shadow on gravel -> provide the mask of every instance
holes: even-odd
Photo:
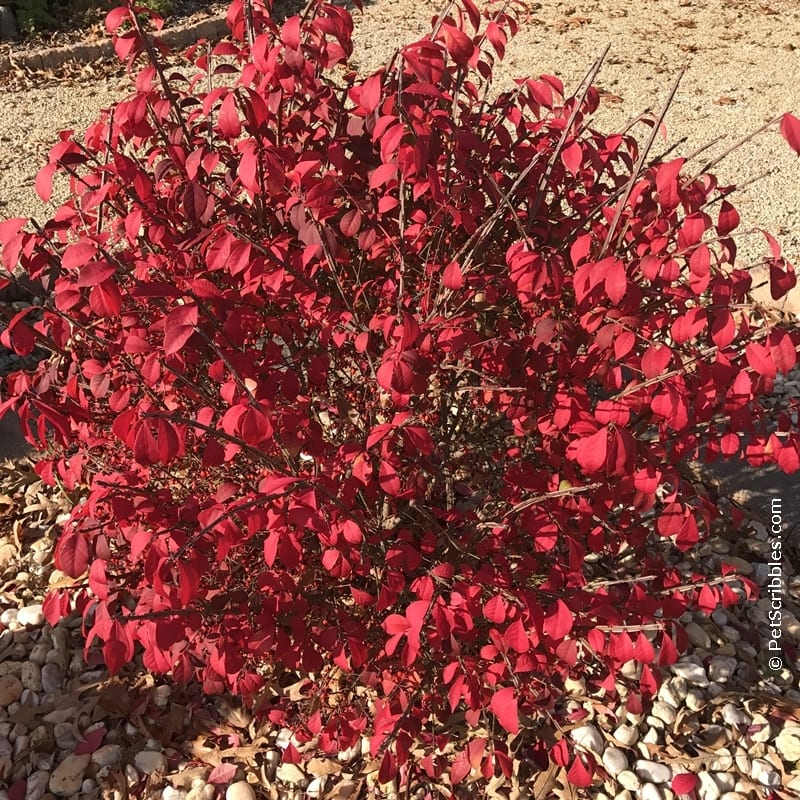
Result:
[[[30,444],[26,442],[21,431],[19,418],[14,414],[10,413],[0,420],[0,461],[7,459],[18,459],[32,452],[32,448]]]

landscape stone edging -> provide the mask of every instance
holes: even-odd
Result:
[[[88,63],[92,61],[113,56],[114,52],[113,42],[110,39],[93,43],[78,43],[60,47],[36,50],[26,53],[0,56],[0,76],[14,68],[22,68],[36,71],[56,69],[69,62]],[[156,39],[171,47],[181,48],[189,45],[200,39],[220,39],[229,33],[224,14],[218,16],[166,29],[157,34]]]

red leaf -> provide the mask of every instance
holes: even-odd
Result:
[[[572,667],[578,663],[578,647],[577,642],[571,639],[566,639],[561,641],[556,648],[556,654],[567,666]]]
[[[129,626],[114,620],[111,625],[110,631],[102,649],[105,662],[111,675],[116,675],[133,657],[134,649]]]
[[[387,183],[396,176],[398,168],[396,163],[387,163],[378,167],[371,173],[369,181],[369,188],[374,189],[382,186]]]
[[[672,779],[671,786],[672,790],[676,795],[691,794],[698,787],[699,781],[697,775],[689,773],[676,774]]]
[[[198,319],[198,309],[195,304],[179,306],[168,314],[164,322],[164,351],[166,355],[177,353],[191,337],[194,332]]]
[[[465,66],[470,60],[475,52],[475,47],[472,41],[466,33],[452,25],[444,22],[441,27],[441,32],[444,38],[446,49],[456,63],[461,66]]]
[[[378,780],[382,783],[387,783],[393,780],[393,779],[397,773],[397,765],[395,756],[390,749],[387,749],[382,758],[378,774]]]
[[[732,313],[727,309],[722,309],[714,318],[710,329],[712,340],[718,347],[723,348],[730,344],[735,338],[737,327]]]
[[[560,598],[552,607],[550,613],[545,617],[544,624],[544,632],[553,639],[563,639],[569,634],[573,626],[573,615],[569,608]]]
[[[453,290],[458,290],[463,286],[464,280],[462,272],[459,263],[455,261],[451,261],[444,270],[443,277],[443,284],[446,289]]]
[[[16,267],[23,241],[24,236],[21,232],[28,220],[24,218],[11,218],[0,222],[0,245],[2,245],[2,262],[8,270],[13,271]]]
[[[611,301],[616,305],[619,304],[626,294],[628,289],[627,277],[625,267],[622,261],[615,259],[608,267],[604,284],[606,293]]]
[[[67,529],[60,536],[54,552],[54,560],[57,568],[73,578],[77,578],[84,574],[88,566],[89,556],[89,546],[86,536],[78,531]]]
[[[791,114],[785,113],[782,119],[780,129],[781,133],[789,145],[796,153],[800,154],[800,120]]]
[[[407,426],[402,429],[403,438],[408,442],[410,447],[412,447],[421,454],[425,456],[431,455],[434,452],[435,448],[432,438],[426,429],[420,426]]]
[[[359,231],[361,226],[362,218],[361,212],[357,209],[351,209],[342,216],[339,225],[341,233],[348,238],[356,235]]]
[[[608,453],[608,429],[604,426],[590,436],[581,438],[575,445],[575,458],[585,473],[592,473],[601,470],[606,464]]]
[[[381,160],[385,163],[390,162],[397,154],[398,148],[406,131],[405,123],[399,122],[390,126],[380,137]],[[381,117],[381,120],[391,120],[397,118],[392,116]]]
[[[563,149],[560,155],[562,161],[569,172],[574,176],[578,176],[583,159],[583,152],[581,146],[577,141],[573,141],[572,143]]]
[[[506,687],[494,693],[490,703],[490,711],[497,717],[498,721],[506,731],[512,734],[518,733],[520,728],[519,724],[518,705],[514,687]]]
[[[182,201],[183,210],[187,219],[193,222],[199,221],[204,223],[208,221],[213,213],[213,198],[205,192],[205,191],[197,181],[192,180],[187,183],[183,192]]]
[[[111,280],[106,280],[96,285],[90,290],[89,299],[91,309],[100,316],[114,316],[120,312],[122,304],[122,297],[118,286]]]
[[[97,247],[95,243],[91,241],[84,240],[77,243],[66,248],[61,258],[61,265],[67,269],[73,269],[82,267],[94,258],[97,252]]]
[[[698,596],[697,601],[698,606],[705,612],[710,615],[719,606],[719,597],[715,589],[708,585],[704,585],[701,589]]]
[[[636,660],[645,663],[652,663],[655,659],[655,653],[652,645],[643,632],[640,632],[634,645],[634,653]]]
[[[197,592],[200,584],[201,578],[200,574],[193,564],[183,561],[179,561],[177,565],[178,572],[179,598],[184,607],[188,606],[197,596]]]
[[[69,614],[71,605],[68,593],[63,591],[53,591],[48,593],[43,602],[43,614],[48,623],[53,627],[62,619]]]
[[[377,107],[380,101],[382,88],[382,73],[375,73],[365,80],[360,89],[359,103],[362,109],[368,113],[372,113]]]
[[[773,300],[777,300],[783,297],[797,285],[797,279],[794,267],[789,263],[781,261],[772,261],[769,266],[770,280],[770,292]]]
[[[642,371],[647,379],[655,378],[663,374],[672,358],[672,351],[665,345],[652,345],[642,357]]]
[[[617,476],[628,475],[633,465],[636,454],[636,441],[630,431],[623,427],[616,427],[612,433],[608,448],[608,455],[606,463],[606,474],[610,476],[619,475]]]
[[[420,632],[430,607],[430,602],[427,600],[418,600],[409,604],[406,613],[406,618],[408,619],[410,628],[418,633]]]
[[[43,202],[48,202],[52,195],[52,182],[53,176],[57,168],[57,163],[51,163],[44,166],[37,174],[35,182],[35,188],[38,195]]]
[[[152,431],[148,424],[143,422],[138,422],[133,430],[130,445],[135,459],[139,464],[146,465],[155,464],[159,462],[160,456],[158,444]]]
[[[17,312],[0,335],[0,343],[7,348],[12,350],[17,354],[21,356],[26,356],[33,352],[36,342],[36,337],[34,332],[24,321],[24,317],[33,311],[33,307],[29,307]]]
[[[454,786],[462,782],[469,773],[471,768],[466,752],[462,750],[453,761],[450,770],[450,783]]]
[[[105,16],[105,25],[108,32],[113,35],[122,23],[124,21],[130,17],[130,9],[126,6],[121,6],[113,9]]]
[[[134,60],[137,54],[141,52],[142,44],[141,38],[136,31],[128,31],[115,38],[114,43],[114,50],[118,57],[121,61]]]
[[[210,784],[230,784],[235,776],[237,771],[237,765],[226,762],[222,762],[213,769],[206,780]]]
[[[379,483],[382,490],[391,496],[395,496],[399,494],[401,490],[401,482],[396,469],[386,461],[382,461],[379,468]]]
[[[746,346],[745,351],[747,361],[751,368],[757,373],[767,377],[774,378],[777,373],[776,365],[770,347],[756,342],[751,342]]]
[[[676,646],[671,637],[664,632],[662,635],[662,640],[658,660],[658,666],[666,666],[676,663],[678,659],[678,654]]]
[[[92,590],[101,600],[107,600],[109,591],[108,582],[105,567],[105,561],[98,559],[91,564],[89,571],[89,583]]]
[[[95,752],[100,746],[107,732],[105,727],[101,726],[83,734],[83,741],[77,744],[74,751],[76,755],[90,754]]]
[[[116,268],[112,263],[105,261],[92,261],[81,267],[76,280],[75,285],[80,288],[85,288],[94,286],[110,278],[116,272]]]
[[[398,614],[391,614],[383,621],[382,625],[387,633],[393,636],[406,633],[410,628],[409,620],[405,616]]]
[[[169,651],[173,644],[183,640],[185,637],[185,627],[179,619],[174,618],[167,620],[158,620],[156,623],[154,636],[155,644],[164,651]]]
[[[593,760],[589,754],[577,754],[570,769],[568,770],[567,777],[571,785],[581,788],[587,787],[592,784],[593,771]],[[591,765],[591,768],[583,763],[584,756]]]
[[[674,209],[678,206],[680,199],[678,192],[678,178],[685,159],[679,158],[662,164],[656,168],[656,185],[659,203],[663,209],[668,210]]]
[[[609,644],[609,655],[616,660],[621,663],[632,660],[634,656],[634,646],[628,633],[622,632],[620,633],[611,633]]]
[[[241,123],[237,109],[235,96],[233,93],[229,93],[222,102],[218,116],[218,124],[221,135],[226,139],[231,140],[238,138],[241,132]]]
[[[707,312],[701,308],[692,308],[676,319],[671,326],[671,333],[672,337],[677,344],[682,344],[694,338],[705,328],[707,320]]]
[[[507,648],[512,649],[518,653],[523,653],[528,652],[530,645],[522,620],[518,619],[507,628],[503,637],[503,641]]]
[[[678,534],[682,527],[688,515],[687,510],[680,503],[674,502],[669,504],[663,509],[656,522],[656,526],[660,535],[666,538]]]
[[[493,20],[488,23],[485,33],[486,37],[492,45],[500,59],[504,59],[505,49],[507,38],[505,31]],[[543,103],[547,107],[551,107],[547,103]],[[548,102],[552,103],[552,96]]]
[[[723,200],[720,207],[719,217],[717,225],[717,230],[720,236],[726,236],[740,225],[740,217],[737,211],[727,200]]]
[[[776,328],[772,332],[769,337],[768,341],[773,361],[777,370],[784,374],[788,374],[794,367],[797,362],[797,353],[795,346],[789,333]]]
[[[499,594],[493,597],[484,604],[483,609],[483,613],[486,619],[496,624],[500,624],[505,621],[507,614],[508,602]]]
[[[242,154],[237,170],[242,186],[252,194],[256,194],[259,190],[258,169],[258,153],[255,144],[251,139],[239,145],[242,150]]]

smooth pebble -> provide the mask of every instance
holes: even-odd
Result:
[[[715,681],[719,683],[725,682],[734,675],[738,662],[734,657],[716,655],[711,658],[708,668],[708,675],[711,681]]]
[[[225,794],[225,800],[255,800],[256,796],[254,790],[247,781],[238,781],[229,785]]]
[[[641,787],[641,780],[633,771],[627,770],[623,770],[617,777],[617,781],[622,787],[631,791],[638,791]]]
[[[167,758],[163,753],[151,750],[142,750],[134,756],[134,766],[141,772],[147,775],[157,772],[165,771],[167,766]]]
[[[580,747],[594,754],[599,755],[603,752],[604,744],[604,738],[595,725],[585,725],[574,729],[570,733],[573,742]]]
[[[26,661],[22,666],[20,677],[21,682],[24,687],[34,692],[40,692],[42,689],[41,670],[40,666],[30,661]]]
[[[114,744],[107,744],[100,747],[92,753],[91,759],[99,768],[116,765],[120,762],[122,755],[122,750],[120,745]]]
[[[48,694],[55,694],[61,691],[64,678],[64,670],[59,664],[51,662],[44,665],[41,669],[41,680],[44,691]]]
[[[27,779],[25,794],[25,800],[39,800],[47,792],[50,776],[49,770],[37,770],[30,775]]]
[[[653,705],[651,715],[663,721],[667,725],[672,725],[676,718],[676,708],[663,701],[656,701]]]
[[[18,624],[25,626],[35,626],[39,625],[44,621],[43,608],[42,604],[33,604],[18,610],[16,620]]]
[[[743,711],[734,703],[728,703],[723,706],[722,712],[722,716],[725,723],[730,726],[747,727],[751,724],[752,718],[747,713]]]
[[[638,794],[639,800],[664,800],[664,793],[662,788],[651,783],[647,783],[643,785]]]
[[[785,728],[778,736],[775,741],[776,748],[783,758],[789,762],[795,762],[800,761],[800,728]]]
[[[699,779],[698,792],[699,797],[703,800],[718,800],[721,793],[710,772],[703,771],[698,774]]]
[[[686,627],[686,632],[690,642],[694,645],[706,649],[710,648],[711,642],[710,635],[699,625],[695,622],[690,622]]]
[[[644,759],[636,760],[634,767],[636,773],[641,779],[650,783],[662,784],[671,780],[672,776],[672,770],[669,765]]]
[[[639,738],[637,729],[632,726],[627,724],[623,724],[618,726],[613,733],[614,738],[624,745],[629,746],[633,745]]]
[[[689,683],[695,686],[702,687],[708,686],[709,681],[705,671],[701,665],[690,662],[684,662],[671,665],[672,670],[675,675],[683,678]]]
[[[612,777],[616,777],[629,766],[627,758],[623,750],[616,747],[608,747],[604,752],[602,758],[602,762],[607,771]]]
[[[84,773],[90,762],[90,754],[77,755],[71,754],[66,756],[50,775],[48,785],[49,791],[58,796],[74,797],[79,794],[82,786]]]
[[[17,701],[22,693],[24,687],[18,677],[9,674],[0,677],[0,707],[6,707]]]

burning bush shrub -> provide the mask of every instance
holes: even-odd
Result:
[[[687,641],[677,619],[688,607],[735,603],[753,584],[687,585],[664,557],[673,546],[686,551],[707,534],[718,508],[681,478],[680,463],[702,453],[798,468],[797,423],[785,412],[771,433],[758,397],[795,364],[798,333],[771,320],[749,301],[750,275],[735,264],[738,215],[709,174],[690,176],[682,158],[646,164],[647,152],[629,135],[599,133],[586,123],[600,100],[589,75],[578,95],[567,97],[560,80],[546,74],[493,97],[491,69],[519,24],[508,6],[442,12],[425,38],[399,49],[389,64],[366,77],[347,70],[353,22],[345,9],[321,2],[278,25],[263,6],[235,1],[229,12],[233,41],[188,52],[193,76],[166,67],[133,8],[116,9],[107,20],[121,58],[149,57],[132,96],[108,111],[80,138],[64,132],[36,184],[47,199],[55,172],[69,175],[72,196],[44,226],[13,218],[0,226],[3,264],[44,282],[53,294],[41,320],[27,324],[27,308],[10,321],[2,340],[24,354],[38,342],[54,354],[35,371],[12,376],[2,410],[17,409],[31,441],[51,450],[38,466],[43,478],[87,489],[57,541],[56,566],[82,581],[47,598],[47,617],[54,622],[75,604],[84,616],[87,648],[99,641],[109,669],[118,671],[141,645],[147,669],[257,699],[263,713],[336,753],[367,731],[384,780],[416,770],[453,782],[510,771],[508,738],[553,709],[566,677],[580,670],[614,702],[619,668],[632,658],[644,664],[632,696],[653,695],[658,667],[673,662]],[[458,712],[478,734],[455,756],[442,754],[443,726]],[[592,757],[567,754],[563,740],[552,752],[579,786],[591,781]],[[796,278],[770,236],[772,296],[784,295]],[[274,690],[287,673],[307,679],[305,698],[292,701]],[[412,746],[426,754],[411,766]]]

